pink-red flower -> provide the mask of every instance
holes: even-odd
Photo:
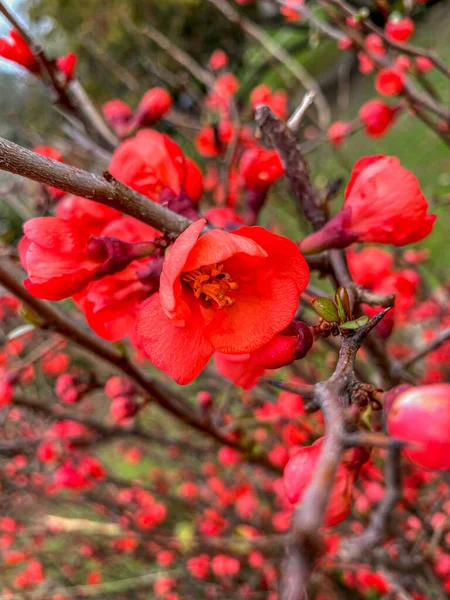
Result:
[[[388,96],[398,95],[403,91],[405,80],[405,76],[403,72],[397,68],[391,68],[387,67],[379,71],[375,80],[375,88],[381,95]]]
[[[399,108],[389,106],[380,100],[375,99],[369,101],[362,106],[359,111],[359,117],[365,127],[365,133],[371,137],[380,137],[388,130],[393,123]]]
[[[156,87],[149,90],[142,98],[136,112],[134,120],[138,126],[150,126],[158,121],[170,111],[172,104],[172,99],[169,93],[164,88]]]
[[[243,179],[246,188],[260,193],[266,193],[269,187],[284,174],[284,168],[276,150],[269,150],[260,147],[245,151],[241,159],[239,167],[239,171]]]
[[[222,376],[232,381],[236,385],[249,390],[255,385],[266,369],[277,369],[290,364],[296,360],[304,357],[311,348],[313,341],[312,333],[305,323],[298,321],[294,321],[281,332],[277,334],[267,343],[250,353],[235,355],[225,354],[217,352],[214,356],[216,368]]]
[[[270,107],[273,112],[283,120],[287,118],[287,94],[285,90],[279,90],[273,91],[270,87],[265,84],[260,84],[253,89],[250,95],[250,104],[253,111],[255,110],[258,105],[266,105]]]
[[[61,219],[67,221],[92,235],[99,235],[109,222],[121,217],[121,213],[115,209],[93,201],[77,196],[67,196],[59,202],[56,211],[56,216]]]
[[[348,123],[341,121],[336,121],[329,127],[328,132],[328,140],[331,145],[339,146],[343,143],[347,134],[349,130],[349,126]]]
[[[103,114],[106,120],[112,127],[119,137],[125,136],[130,126],[130,122],[133,115],[132,109],[126,103],[119,99],[114,99],[105,103],[102,107]]]
[[[133,245],[111,237],[92,237],[89,232],[57,217],[38,217],[25,222],[23,227],[25,235],[20,241],[19,250],[22,266],[29,273],[23,284],[33,296],[50,300],[61,300],[84,290],[88,284],[96,278],[115,273],[122,270],[136,258],[148,255],[154,250],[152,242],[143,249],[142,245]]]
[[[140,344],[154,365],[168,373],[179,383],[188,383],[198,375],[215,351],[231,354],[250,353],[268,342],[291,322],[297,308],[299,294],[305,289],[309,274],[306,262],[291,241],[258,227],[244,227],[232,233],[219,230],[209,231],[199,238],[206,221],[202,218],[188,228],[176,241],[166,254],[160,282],[160,292],[146,301],[138,316],[137,331]]]
[[[69,51],[69,53],[57,59],[56,62],[57,66],[64,75],[67,82],[71,80],[74,76],[75,71],[77,63],[77,57],[75,53]]]
[[[55,217],[39,217],[27,221],[23,227],[25,235],[18,246],[22,263],[28,274],[28,278],[24,280],[24,285],[30,293],[37,297],[52,300],[60,300],[70,296],[86,287],[94,278],[97,271],[104,262],[104,256],[94,250],[90,252],[88,245],[90,234],[63,220]]]
[[[234,126],[228,121],[223,121],[217,126],[208,126],[203,128],[197,135],[194,141],[197,152],[201,155],[208,158],[217,156],[221,154],[225,151],[228,144],[231,140],[234,134]]]
[[[406,42],[410,38],[413,33],[415,28],[414,23],[411,18],[405,16],[405,18],[393,20],[390,20],[386,23],[385,30],[386,35],[391,39],[398,42]]]
[[[431,232],[436,216],[427,214],[428,204],[422,193],[417,179],[406,169],[401,166],[398,158],[383,156],[362,157],[354,166],[345,194],[345,203],[343,209],[333,218],[326,225],[322,230],[312,234],[300,243],[300,249],[306,253],[310,253],[333,247],[340,248],[345,247],[356,241],[390,244],[401,246],[419,241]]]
[[[317,466],[323,446],[324,438],[320,438],[311,446],[302,447],[298,452],[291,457],[285,468],[283,478],[284,487],[289,501],[294,504],[300,501],[304,494],[312,478]],[[352,489],[356,474],[341,463],[338,468],[325,515],[325,526],[332,527],[347,517],[350,512]]]
[[[143,300],[157,290],[159,285],[160,261],[151,257],[133,260],[125,269],[92,282],[89,286],[74,298],[77,303],[84,313],[89,324],[96,333],[103,338],[112,341],[117,341],[133,333],[136,315]],[[102,236],[111,237],[133,244],[153,240],[157,237],[158,232],[147,225],[131,217],[125,217],[109,224],[102,232]]]
[[[112,175],[125,184],[155,201],[159,201],[160,193],[165,189],[169,189],[176,197],[184,190],[193,202],[198,201],[203,190],[202,176],[200,170],[195,163],[185,156],[179,146],[168,136],[153,130],[142,130],[135,137],[125,141],[117,148],[112,157],[109,169]]]
[[[9,33],[9,37],[4,38],[0,38],[0,55],[1,57],[16,63],[24,67],[33,73],[39,73],[39,65],[36,59],[27,43],[15,29],[11,29]]]
[[[228,55],[224,51],[220,49],[216,49],[211,55],[209,59],[208,64],[209,68],[214,71],[218,71],[224,68],[228,63]]]
[[[414,386],[395,397],[387,418],[387,424],[389,432],[392,436],[410,444],[404,451],[406,456],[415,463],[424,468],[434,470],[450,470],[450,439],[448,434],[450,426],[450,384],[436,384],[414,388]]]

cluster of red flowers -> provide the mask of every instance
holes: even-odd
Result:
[[[305,370],[301,365],[276,375],[285,378],[285,390],[276,397],[257,384],[266,371],[281,369],[318,350],[312,343],[323,332],[336,334],[347,319],[328,322],[323,316],[315,327],[299,320],[299,302],[309,283],[309,265],[303,256],[351,246],[345,255],[353,282],[374,296],[396,294],[395,308],[376,327],[378,339],[398,361],[412,354],[394,335],[421,318],[425,324],[421,342],[433,340],[437,327],[450,325],[449,300],[435,294],[423,300],[424,283],[418,267],[428,257],[423,251],[411,250],[393,254],[376,246],[357,248],[358,243],[404,246],[425,239],[435,224],[417,179],[394,156],[364,156],[355,163],[345,191],[343,206],[323,227],[297,242],[256,224],[272,188],[286,171],[278,152],[264,147],[250,126],[233,119],[240,82],[227,70],[229,57],[219,49],[207,61],[214,82],[205,99],[205,121],[194,142],[202,168],[169,135],[151,128],[170,112],[173,98],[162,87],[148,90],[135,111],[119,99],[104,104],[103,114],[121,141],[110,158],[109,174],[145,197],[189,219],[191,223],[176,239],[111,207],[49,187],[51,215],[26,220],[18,250],[29,294],[50,301],[71,299],[92,330],[134,361],[152,365],[181,385],[196,380],[213,356],[217,372],[240,388],[232,400],[209,372],[195,384],[196,430],[211,430],[221,444],[216,452],[152,417],[149,432],[137,421],[142,409],[151,403],[140,382],[94,369],[87,357],[72,356],[59,337],[51,333],[43,348],[37,324],[23,330],[16,325],[24,309],[9,295],[0,296],[0,315],[9,333],[0,352],[0,405],[8,414],[8,426],[0,435],[2,443],[24,438],[30,445],[2,458],[3,476],[14,497],[29,485],[30,497],[20,499],[19,510],[39,498],[74,498],[87,503],[113,523],[91,522],[93,533],[101,532],[107,541],[93,542],[83,528],[74,555],[90,564],[85,581],[100,586],[107,555],[149,557],[163,569],[183,559],[183,578],[175,572],[157,575],[152,582],[154,596],[166,600],[188,598],[185,577],[191,586],[205,584],[205,598],[217,598],[219,589],[238,598],[250,598],[258,588],[270,600],[277,600],[277,558],[264,538],[286,532],[320,462],[327,434],[321,413],[310,413],[296,387],[324,379],[335,364],[335,351],[315,354]],[[417,386],[399,385],[383,395],[383,415],[389,435],[404,443],[406,501],[398,507],[404,538],[414,546],[424,546],[423,524],[438,529],[446,544],[439,547],[426,566],[446,591],[450,591],[450,536],[444,527],[449,518],[448,487],[435,472],[450,470],[450,387],[447,383],[450,341],[428,355]],[[357,446],[343,451],[324,514],[321,565],[335,571],[339,544],[344,536],[361,533],[362,523],[384,493],[381,465],[386,451]],[[49,568],[34,557],[45,544],[41,531],[23,533],[20,519],[0,518],[0,549],[5,565],[16,567],[13,588],[32,588],[45,581]],[[414,32],[413,22],[406,18],[387,22],[384,37],[369,33],[358,56],[362,72],[371,72],[386,53],[386,38],[405,43]],[[358,119],[368,137],[383,136],[395,122],[401,106],[374,99],[361,106]],[[397,593],[387,573],[366,567],[344,572],[339,580],[369,597]],[[253,115],[258,105],[265,104],[283,121],[288,117],[287,93],[260,84],[250,92],[246,114]],[[402,93],[411,64],[397,56],[396,65],[379,70],[374,87],[384,96]],[[381,391],[371,386],[371,403],[349,406],[345,415],[365,433],[371,425],[378,435]],[[0,46],[0,54],[39,76],[40,66],[27,44],[15,31]],[[335,122],[328,131],[328,142],[340,145],[352,130],[348,123]],[[143,475],[133,481],[118,477],[112,463],[119,458]],[[52,402],[42,405],[17,394],[17,390],[37,390],[42,383]],[[144,462],[155,439],[165,451],[162,467]],[[68,81],[73,77],[75,61],[71,54],[55,62]],[[292,0],[280,11],[289,20],[297,19],[302,0]],[[65,519],[57,517],[43,523],[55,536],[64,531]],[[93,451],[97,444],[121,438],[111,454]],[[432,522],[410,507],[416,501],[423,513],[440,501]],[[59,151],[42,145],[34,151],[61,162]],[[401,551],[393,538],[382,546],[393,559]],[[62,557],[64,575],[70,578],[76,566]],[[38,348],[35,359],[26,364],[25,354],[28,347]],[[361,309],[370,318],[380,310],[362,303]],[[262,455],[265,469],[247,470]],[[225,396],[222,408],[213,413],[216,397]],[[414,65],[424,72],[431,66],[418,58]],[[26,420],[33,408],[45,419]],[[185,414],[176,397],[174,414]],[[19,543],[19,533],[29,537],[29,545]],[[218,166],[217,157],[225,161],[225,176]],[[218,548],[217,537],[232,543]],[[354,44],[350,38],[339,43],[342,48]],[[413,600],[427,600],[420,592]]]
[[[15,63],[23,67],[36,76],[41,76],[41,68],[38,60],[29,45],[23,38],[17,30],[13,29],[9,33],[9,37],[0,38],[0,57]],[[77,58],[75,54],[71,52],[58,58],[55,62],[57,68],[64,77],[66,82],[70,81],[74,76],[77,62]]]
[[[132,134],[141,127],[148,127],[154,125],[170,111],[172,104],[172,99],[170,95],[164,88],[157,87],[149,90],[142,98],[135,112],[122,100],[116,99],[110,101],[103,105],[103,113],[105,118],[114,130],[119,138],[124,138]]]

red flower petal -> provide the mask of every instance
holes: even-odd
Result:
[[[217,229],[206,233],[199,239],[193,248],[184,266],[183,271],[189,271],[194,270],[206,265],[221,263],[237,254],[242,253],[256,257],[267,257],[267,252],[252,240],[246,237],[237,236],[225,231]]]
[[[201,322],[198,303],[186,294],[186,301],[191,312],[191,318],[187,320],[184,327],[177,326],[164,314],[160,300],[160,294],[154,294],[143,306],[138,316],[136,330],[143,349],[153,364],[158,368],[167,373],[179,384],[186,384],[193,380],[201,372],[208,362],[214,351],[212,345],[204,338]]]
[[[177,318],[177,299],[181,294],[181,285],[179,278],[185,266],[187,260],[192,249],[197,242],[199,236],[206,223],[206,219],[199,219],[185,230],[177,239],[168,251],[165,257],[164,264],[160,280],[160,290],[161,304],[164,311],[169,318]]]

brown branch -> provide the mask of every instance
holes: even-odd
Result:
[[[341,346],[335,372],[327,381],[316,384],[315,391],[325,418],[326,433],[320,458],[311,482],[307,488],[301,501],[294,513],[291,540],[288,547],[288,555],[283,568],[280,600],[302,600],[307,598],[307,586],[313,569],[320,553],[320,545],[319,532],[330,495],[344,446],[344,409],[350,405],[352,385],[354,381],[354,366],[357,352],[368,334],[379,322],[389,309],[386,309],[363,326],[345,335],[341,335]]]
[[[281,160],[285,168],[285,174],[296,197],[299,205],[315,231],[319,229],[326,223],[326,216],[323,210],[318,206],[316,193],[311,182],[308,165],[293,133],[271,110],[268,106],[259,106],[256,110],[255,119],[258,126],[274,148],[278,151]]]
[[[450,327],[440,332],[433,340],[426,344],[413,355],[405,360],[402,364],[403,368],[407,369],[423,358],[428,354],[438,348],[447,341],[450,340]]]
[[[150,200],[114,179],[102,177],[42,156],[0,137],[0,169],[28,178],[43,184],[50,185],[67,192],[90,199],[117,209],[142,221],[154,227],[160,231],[178,235],[189,226],[190,221]]]
[[[329,253],[329,259],[339,285],[344,286],[354,298],[355,304],[362,303],[374,306],[393,307],[395,303],[395,294],[389,294],[385,295],[377,294],[355,283],[352,278],[348,268],[345,251],[339,250],[331,250]]]
[[[342,552],[344,559],[356,559],[372,551],[381,544],[388,533],[391,520],[393,516],[393,511],[397,503],[401,497],[401,451],[399,447],[391,446],[388,451],[385,467],[386,493],[373,514],[369,525],[361,535],[347,540]]]
[[[92,354],[103,360],[132,380],[144,395],[181,422],[200,432],[219,443],[228,445],[240,451],[248,462],[262,465],[272,472],[279,473],[280,469],[274,465],[265,454],[254,453],[252,446],[233,439],[204,419],[186,403],[185,399],[162,383],[150,379],[120,352],[111,345],[83,329],[71,318],[60,311],[51,304],[31,296],[23,286],[7,258],[0,258],[0,284],[28,305],[43,322],[43,326],[54,330],[85,349]]]

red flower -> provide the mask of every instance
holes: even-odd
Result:
[[[406,456],[416,464],[424,468],[434,470],[450,470],[450,439],[448,434],[450,426],[450,384],[436,384],[416,388],[412,387],[395,398],[387,418],[387,425],[389,432],[393,437],[407,442],[412,445],[404,450]]]
[[[118,99],[113,99],[103,105],[102,110],[104,116],[106,120],[112,127],[117,134],[121,137],[125,135],[129,128],[130,121],[132,117],[132,110],[126,103]]]
[[[361,158],[354,166],[345,194],[344,208],[319,231],[309,236],[300,243],[300,249],[306,253],[318,252],[327,248],[345,247],[356,241],[382,243],[401,246],[419,241],[431,232],[436,216],[427,214],[428,204],[420,189],[419,182],[409,171],[401,166],[398,157],[372,156]]]
[[[409,57],[405,55],[400,55],[395,58],[394,64],[395,68],[401,71],[406,71],[410,68],[411,64],[411,61]]]
[[[331,125],[328,130],[328,139],[331,145],[338,146],[342,144],[348,132],[349,128],[348,124],[341,121],[337,121]]]
[[[397,20],[391,20],[386,23],[385,28],[385,32],[387,36],[393,40],[400,42],[406,42],[410,38],[413,33],[415,28],[414,23],[409,17],[405,17],[405,18]]]
[[[264,373],[265,368],[254,361],[250,353],[244,354],[234,355],[217,352],[214,355],[214,361],[216,369],[222,376],[231,381],[235,385],[241,387],[246,390],[253,388]]]
[[[359,69],[362,74],[368,74],[372,72],[374,68],[374,63],[372,60],[366,53],[362,52],[358,52],[357,56],[359,64]]]
[[[379,71],[375,80],[375,88],[380,95],[391,96],[400,94],[403,90],[404,86],[405,76],[403,72],[397,69],[391,68],[386,68]]]
[[[344,37],[339,38],[337,45],[338,49],[343,51],[347,50],[351,48],[353,44],[353,42],[351,38],[347,36],[342,36]]]
[[[417,56],[415,60],[416,65],[418,70],[423,73],[431,71],[434,67],[434,65],[432,61],[428,58],[423,56]]]
[[[212,208],[205,212],[204,215],[208,222],[218,228],[232,230],[244,224],[242,217],[238,214],[231,207],[226,206],[222,207],[218,207]]]
[[[306,324],[299,321],[293,321],[287,328],[280,333],[275,335],[270,341],[251,353],[236,355],[217,353],[214,356],[216,368],[222,376],[232,381],[236,385],[249,390],[255,385],[266,369],[277,369],[290,364],[294,361],[304,357],[312,346],[313,338],[309,328]]]
[[[372,54],[376,56],[381,56],[385,54],[385,50],[383,40],[378,35],[374,33],[370,33],[365,39],[364,44],[367,50]]]
[[[239,88],[239,81],[232,73],[226,73],[218,77],[214,85],[213,92],[217,93],[220,97],[225,98],[231,97],[235,95]]]
[[[11,29],[9,33],[9,38],[0,38],[0,56],[6,59],[16,63],[24,67],[33,73],[39,73],[39,65],[32,52],[29,46],[16,30]]]
[[[33,148],[33,152],[40,154],[40,155],[53,160],[61,162],[63,158],[61,152],[51,146],[40,145]]]
[[[260,84],[254,88],[250,94],[250,104],[253,112],[258,105],[267,105],[270,101],[272,93],[272,89],[268,85],[264,84]]]
[[[365,126],[365,133],[371,137],[380,137],[387,131],[392,124],[399,109],[391,107],[380,100],[374,99],[364,104],[359,111],[359,117]]]
[[[108,223],[121,217],[121,213],[115,209],[93,201],[77,196],[68,196],[58,203],[56,211],[56,216],[61,219],[67,221],[92,235],[99,235]]]
[[[125,184],[153,200],[158,201],[162,190],[169,189],[178,197],[182,189],[196,195],[190,199],[195,202],[201,194],[202,188],[200,171],[192,161],[187,161],[180,147],[168,136],[153,130],[142,130],[135,137],[125,141],[117,148],[112,157],[109,169],[112,175]]]
[[[216,71],[220,70],[225,67],[228,63],[228,56],[223,50],[217,49],[211,55],[208,62],[208,65],[211,70]]]
[[[284,487],[289,501],[294,504],[300,501],[311,480],[318,463],[322,449],[324,438],[320,438],[311,446],[302,447],[298,452],[291,457],[285,468],[283,478]],[[326,511],[324,520],[327,527],[332,527],[346,518],[350,511],[352,488],[356,475],[341,463],[338,468]]]
[[[2,376],[0,379],[0,407],[3,407],[11,403],[13,394],[13,387],[11,381],[6,377]]]
[[[304,2],[304,0],[287,0],[286,4],[280,6],[280,12],[286,19],[286,20],[290,22],[302,20],[303,17],[301,12],[294,7],[301,6]]]
[[[214,157],[223,153],[234,134],[234,126],[228,121],[223,121],[217,126],[208,126],[203,128],[197,135],[194,141],[197,152],[204,157]]]
[[[202,218],[188,228],[176,241],[166,254],[160,284],[160,293],[152,296],[144,305],[138,317],[137,332],[141,344],[151,361],[159,368],[168,373],[179,383],[188,383],[198,375],[215,351],[231,354],[245,354],[255,350],[271,340],[274,335],[289,325],[297,308],[299,295],[305,288],[309,275],[306,262],[291,241],[258,227],[244,227],[232,233],[219,230],[210,231],[198,238],[206,222]]]
[[[25,235],[19,245],[19,250],[22,264],[28,273],[28,278],[24,281],[24,285],[31,294],[37,297],[52,300],[59,300],[66,298],[83,289],[93,280],[97,271],[104,261],[104,257],[95,252],[89,252],[88,245],[90,234],[63,220],[53,217],[39,217],[27,221],[23,227]]]
[[[102,338],[112,341],[117,341],[133,333],[137,312],[143,300],[158,289],[158,280],[159,272],[158,261],[152,257],[132,261],[128,267],[121,271],[92,282],[82,293],[77,295],[74,299],[83,311],[90,326]],[[154,240],[159,233],[149,226],[131,217],[125,217],[109,224],[102,232],[102,236],[111,237],[130,243],[136,243]],[[150,271],[152,267],[156,267],[154,274]]]
[[[285,90],[278,90],[273,93],[271,88],[264,84],[255,87],[250,95],[250,104],[253,112],[259,104],[268,105],[275,114],[284,120],[287,115],[287,94]]]
[[[260,193],[266,193],[269,187],[284,174],[284,168],[276,150],[267,150],[263,148],[254,148],[244,152],[240,161],[239,170],[243,178],[246,188]]]
[[[73,77],[77,63],[77,57],[75,53],[69,51],[69,53],[57,59],[56,63],[59,69],[61,70],[65,77],[66,81],[70,81]]]
[[[55,484],[59,487],[70,488],[75,489],[79,489],[87,487],[89,483],[85,476],[69,464],[65,464],[57,469],[54,473],[53,480]]]
[[[350,272],[355,282],[367,288],[372,289],[383,279],[390,274],[393,266],[393,255],[385,250],[377,247],[367,247],[359,252],[355,252],[350,250],[347,253],[347,259]]]
[[[233,557],[222,554],[219,554],[214,557],[211,562],[211,568],[214,573],[217,577],[227,577],[235,575],[239,572],[240,568],[239,560]]]
[[[61,300],[82,291],[92,281],[97,277],[113,274],[124,269],[132,260],[149,254],[154,248],[151,242],[144,252],[142,245],[133,245],[114,238],[94,238],[87,232],[68,222],[55,217],[39,217],[27,221],[23,227],[25,235],[20,242],[19,249],[22,264],[28,273],[28,277],[23,284],[33,296],[50,300]]]
[[[150,89],[143,97],[136,112],[134,121],[140,126],[149,126],[158,121],[170,111],[172,104],[172,99],[169,93],[165,89],[158,87]]]

